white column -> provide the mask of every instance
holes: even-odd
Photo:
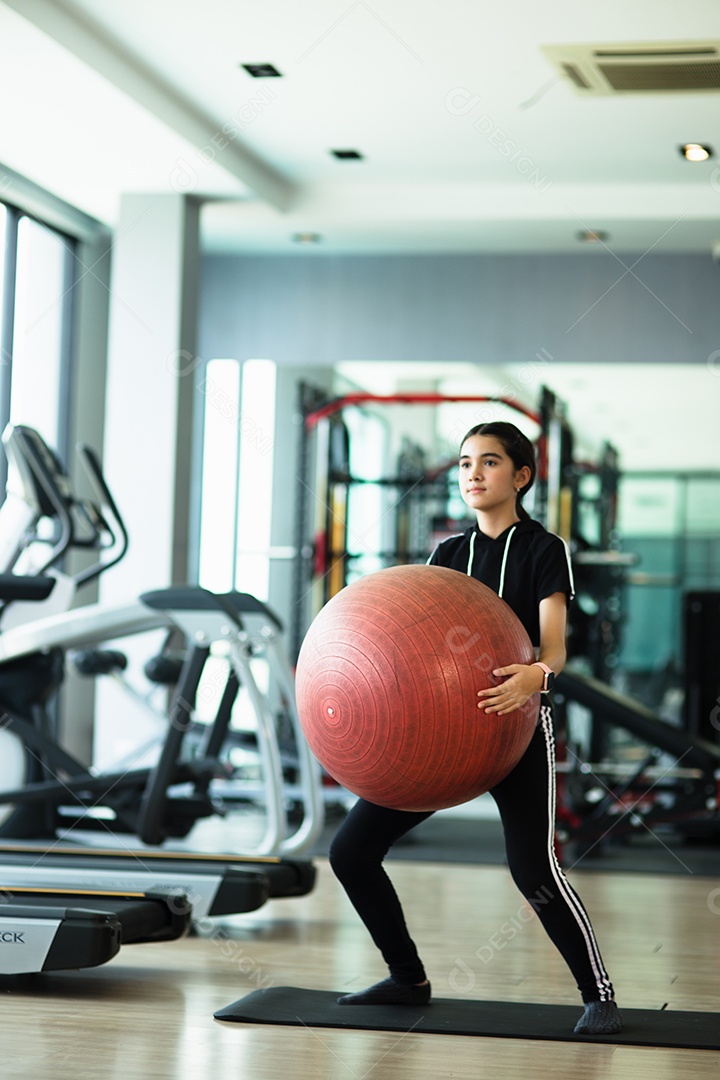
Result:
[[[113,250],[104,454],[104,468],[130,532],[130,549],[124,561],[105,576],[102,587],[103,600],[123,600],[148,588],[160,587],[185,578],[191,436],[193,379],[196,343],[196,320],[199,268],[198,205],[181,195],[125,195]]]
[[[103,468],[130,535],[129,551],[122,562],[102,576],[100,596],[103,603],[127,603],[144,591],[186,581],[192,426],[193,371],[196,363],[196,324],[199,271],[199,205],[184,195],[124,195],[112,250],[111,293]],[[146,715],[107,680],[100,680],[96,714],[95,761],[102,765],[148,736]],[[149,639],[116,642],[130,657],[130,672],[142,679],[142,665],[163,637]]]

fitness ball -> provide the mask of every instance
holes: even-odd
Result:
[[[513,663],[532,664],[536,655],[524,627],[509,606],[489,588],[460,572],[440,567],[411,565],[377,571],[345,587],[323,607],[310,626],[299,655],[296,678],[298,713],[310,748],[328,774],[351,792],[378,805],[402,810],[431,811],[465,803],[493,787],[513,769],[529,745],[537,721],[540,695],[534,695],[523,707],[501,717],[478,708],[477,691],[504,681],[491,671]]]

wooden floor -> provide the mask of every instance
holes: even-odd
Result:
[[[318,861],[319,883],[309,897],[271,901],[253,915],[202,926],[203,935],[172,944],[127,946],[113,962],[94,970],[55,975],[2,978],[2,1047],[0,1077],[96,1080],[222,1078],[344,1080],[458,1080],[579,1077],[589,1080],[663,1080],[719,1076],[719,1053],[515,1040],[255,1026],[215,1022],[212,1012],[262,986],[287,985],[340,990],[357,989],[386,975],[382,964],[324,861]],[[573,1003],[579,1000],[571,978],[534,917],[530,920],[504,868],[395,862],[390,869],[438,996]],[[590,912],[621,1006],[720,1012],[720,882],[708,878],[586,873],[571,875]]]

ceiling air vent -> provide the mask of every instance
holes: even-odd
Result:
[[[543,46],[542,50],[553,66],[580,95],[606,95],[620,93],[707,91],[720,91],[720,41],[689,41],[678,42]]]

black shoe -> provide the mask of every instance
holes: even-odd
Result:
[[[391,1004],[416,1005],[420,1006],[429,1004],[431,995],[431,987],[429,982],[421,985],[407,984],[400,984],[390,977],[361,991],[336,998],[339,1004],[346,1005]]]
[[[595,1001],[585,1003],[583,1015],[577,1023],[574,1029],[574,1033],[581,1034],[614,1034],[622,1031],[622,1018],[614,1001]]]

